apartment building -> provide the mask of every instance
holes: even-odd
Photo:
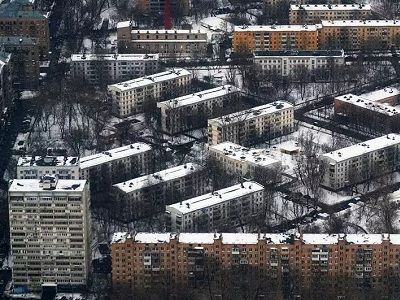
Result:
[[[49,24],[48,17],[43,13],[34,9],[31,1],[7,1],[0,5],[0,36],[6,37],[10,36],[27,37],[34,39],[38,47],[38,59],[43,60],[48,59],[50,46],[49,45]]]
[[[226,173],[232,175],[242,178],[255,179],[255,176],[262,177],[270,177],[265,179],[265,181],[271,180],[271,183],[280,180],[281,176],[280,172],[281,168],[282,162],[266,155],[262,149],[248,148],[242,146],[228,141],[227,141],[209,147],[209,153],[211,158],[213,158]]]
[[[371,6],[367,4],[299,4],[291,4],[289,10],[289,24],[315,24],[319,23],[323,20],[358,20],[367,19],[371,16],[372,12]]]
[[[73,54],[71,57],[70,71],[72,77],[84,79],[91,84],[108,84],[144,76],[156,73],[159,67],[158,62],[158,54],[153,54],[149,55],[145,54]]]
[[[207,126],[207,119],[219,116],[224,111],[230,110],[231,105],[238,101],[240,96],[240,90],[234,86],[230,85],[223,85],[225,86],[210,89],[169,100],[157,103],[157,107],[161,110],[161,123],[163,131],[173,134],[187,130]]]
[[[242,280],[255,280],[259,295],[270,295],[271,290],[295,288],[294,283],[303,288],[326,282],[326,287],[333,288],[340,294],[357,285],[385,288],[397,280],[396,274],[400,271],[398,256],[400,252],[400,234],[297,234],[243,233],[138,233],[119,232],[114,234],[111,245],[112,267],[112,279],[114,291],[122,290],[152,289],[164,285],[202,288],[203,283],[215,297],[229,298],[229,289],[235,289],[235,285]],[[213,281],[209,281],[210,272],[213,276]],[[226,286],[227,281],[231,284]]]
[[[264,206],[264,187],[256,182],[249,181],[196,197],[167,206],[166,210],[167,228],[174,232],[209,232],[214,230],[231,229],[249,222],[261,212]]]
[[[86,285],[91,264],[90,243],[90,203],[89,186],[86,180],[59,180],[55,177],[49,176],[44,176],[40,179],[17,179],[10,181],[8,196],[11,253],[13,258],[12,277],[14,287],[25,287],[31,291],[39,291],[44,284],[57,284],[58,288],[78,288]]]
[[[346,49],[344,50],[355,49],[369,48],[376,49],[385,49],[389,48],[393,45],[398,45],[400,37],[400,20],[322,20],[322,26],[319,30],[319,47],[322,49]]]
[[[18,159],[17,166],[17,179],[39,179],[44,176],[54,176],[59,179],[71,179],[75,180],[79,179],[80,175],[80,166],[78,157],[56,156],[22,156]]]
[[[6,52],[11,53],[12,82],[17,89],[24,89],[35,88],[38,86],[40,73],[39,50],[36,40],[28,37],[20,36],[0,36],[0,44]]]
[[[138,0],[137,5],[137,9],[143,13],[151,15],[159,14],[162,15],[164,14],[165,5],[167,1],[165,0]],[[190,10],[190,4],[189,0],[171,0],[169,1],[170,7],[170,11],[179,14],[180,16],[184,16],[188,14]]]
[[[11,53],[5,52],[0,50],[0,114],[2,114],[5,108],[10,106],[12,102],[13,98],[13,90],[12,86],[13,74],[11,62]]]
[[[166,205],[203,194],[205,192],[208,182],[205,169],[199,165],[191,163],[181,165],[163,170],[158,172],[119,183],[113,186],[113,191],[115,198],[116,207],[120,207],[123,214],[118,217],[128,222],[158,213],[163,212]]]
[[[384,136],[370,140],[325,154],[321,156],[321,160],[326,163],[326,169],[322,184],[326,187],[334,190],[364,182],[390,172],[397,170],[400,164],[400,134],[389,134]]]
[[[299,50],[318,50],[318,30],[320,29],[320,25],[287,25],[249,26],[235,26],[233,36],[233,49],[235,53],[269,50],[288,50],[292,49]]]
[[[191,73],[184,69],[178,68],[144,77],[135,79],[111,85],[108,86],[108,92],[112,100],[114,112],[121,117],[125,117],[133,114],[142,113],[144,109],[144,105],[145,101],[157,100],[162,99],[167,100],[182,95],[187,94],[191,85]]]
[[[192,58],[198,58],[205,57],[207,52],[207,33],[199,30],[192,30],[174,29],[170,30],[140,29],[132,29],[132,22],[124,22],[119,25],[117,29],[117,36],[119,53],[144,53],[148,54],[153,53],[158,53],[160,58],[167,59]]]
[[[351,94],[348,94],[339,96],[334,99],[334,110],[335,116],[344,119],[348,122],[359,125],[362,125],[379,131],[383,133],[397,132],[400,128],[400,109],[377,101],[371,101],[365,98]],[[374,97],[373,93],[370,97]]]
[[[388,86],[388,87],[370,92],[365,93],[360,95],[359,97],[362,98],[375,102],[388,105],[391,106],[395,106],[399,104],[400,102],[400,91],[398,87],[399,86]]]
[[[209,145],[215,145],[222,142],[227,141],[242,145],[250,145],[259,141],[291,133],[294,129],[294,106],[288,103],[282,101],[279,101],[267,104],[243,111],[234,113],[217,118],[208,120],[208,141]]]
[[[144,143],[136,143],[125,146],[116,148],[92,155],[80,158],[80,178],[90,181],[90,185],[91,191],[100,191],[109,186],[110,184],[122,181],[132,177],[150,173],[154,169],[153,152],[151,146]]]
[[[271,50],[269,51],[255,51],[253,61],[257,65],[265,72],[273,72],[285,76],[295,75],[298,72],[303,69],[313,72],[319,69],[328,69],[345,65],[345,60],[344,51],[338,50],[321,50],[309,51],[299,50],[301,51],[293,50],[288,50],[284,51],[278,50]]]

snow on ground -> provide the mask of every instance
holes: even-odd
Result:
[[[25,90],[21,92],[21,94],[20,99],[22,100],[26,100],[31,99],[37,96],[39,94],[35,91]]]
[[[243,87],[242,77],[238,69],[234,67],[226,66],[222,66],[218,67],[204,67],[197,69],[192,70],[194,76],[203,81],[205,77],[210,79],[210,82],[219,85],[232,84],[239,88]],[[234,80],[234,83],[230,82],[230,80]]]

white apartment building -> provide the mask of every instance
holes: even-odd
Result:
[[[153,168],[153,153],[150,145],[143,143],[135,143],[133,144],[108,150],[104,152],[84,157],[80,159],[80,178],[89,180],[91,185],[91,191],[104,189],[103,183],[107,183],[108,184],[118,182],[118,178],[122,175],[138,176],[149,173]]]
[[[55,176],[59,179],[79,179],[80,173],[80,166],[78,157],[57,156],[22,156],[18,159],[17,166],[17,179],[39,179],[43,176],[47,175],[51,176]]]
[[[160,171],[155,173],[140,177],[113,185],[113,189],[117,207],[123,207],[124,215],[119,217],[126,221],[131,221],[143,217],[158,213],[163,211],[165,205],[184,200],[204,193],[208,182],[204,168],[198,164],[188,163]]]
[[[51,176],[45,176],[40,179],[19,179],[11,180],[8,193],[11,254],[13,258],[12,274],[14,286],[24,286],[33,291],[40,291],[42,284],[55,284],[59,287],[66,287],[70,288],[85,286],[87,282],[91,262],[90,239],[90,201],[89,186],[87,180],[59,180]]]
[[[351,185],[363,182],[386,173],[392,172],[397,169],[400,163],[400,134],[389,134],[384,136],[341,149],[322,155],[321,159],[327,164],[325,173],[322,184],[328,188],[336,190]]]
[[[263,176],[270,172],[271,177],[271,181],[279,180],[280,176],[281,161],[275,159],[264,154],[262,149],[247,148],[237,144],[227,141],[209,147],[209,151],[210,157],[215,158],[225,172],[242,178],[247,178],[254,179],[255,172],[262,172]],[[265,178],[266,182],[269,179]]]
[[[72,77],[81,78],[85,79],[91,84],[107,84],[144,76],[156,73],[159,67],[158,62],[159,58],[158,54],[73,54],[71,57],[70,71]]]
[[[230,85],[223,85],[225,86],[210,89],[173,99],[157,103],[157,107],[161,110],[161,123],[163,131],[173,134],[190,129],[207,126],[207,118],[219,116],[223,108],[232,104],[237,100],[240,95],[240,90],[234,86]]]
[[[135,79],[111,85],[108,86],[108,92],[112,99],[114,112],[121,117],[125,117],[133,114],[142,113],[144,108],[143,106],[145,101],[149,100],[170,99],[187,93],[191,84],[191,73],[184,69],[178,68],[155,74],[145,77]]]
[[[284,51],[276,50],[270,51],[255,51],[253,60],[256,65],[260,66],[263,72],[274,72],[283,76],[288,76],[296,74],[296,71],[304,68],[311,72],[320,69],[329,69],[338,66],[343,66],[345,63],[344,51],[336,50],[326,50],[304,51],[300,51],[288,50]]]
[[[247,222],[262,210],[264,203],[264,187],[256,182],[245,182],[210,193],[167,206],[166,213],[168,220],[170,220],[169,229],[174,232],[207,232],[227,228],[231,229]]]
[[[372,13],[371,5],[367,4],[313,4],[291,4],[289,10],[289,24],[314,24],[319,23],[323,20],[349,20],[366,19],[370,17]]]
[[[290,103],[279,101],[267,104],[243,111],[208,120],[208,141],[209,145],[215,145],[222,142],[227,141],[242,145],[247,145],[252,144],[258,141],[283,135],[290,133],[294,130],[294,107]]]

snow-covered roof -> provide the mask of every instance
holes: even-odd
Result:
[[[154,74],[149,76],[139,78],[107,86],[109,87],[107,88],[121,91],[125,91],[143,87],[149,85],[162,82],[176,79],[185,76],[191,75],[190,71],[180,68],[176,68],[171,70],[159,73]]]
[[[154,29],[135,29],[130,32],[133,34],[178,34],[202,34],[206,35],[206,32],[199,30],[192,30],[174,29],[168,30],[158,29],[160,30]]]
[[[324,154],[322,157],[328,158],[333,161],[340,162],[372,152],[389,147],[400,144],[400,135],[392,133],[381,137],[370,140],[354,145],[344,148],[328,153]]]
[[[221,240],[222,244],[231,245],[247,245],[256,244],[260,241],[266,241],[268,244],[283,245],[291,244],[294,240],[302,240],[305,244],[316,245],[330,245],[337,244],[339,240],[346,240],[349,244],[369,245],[380,244],[384,241],[389,241],[393,244],[400,245],[400,234],[312,234],[303,234],[303,236],[280,233],[275,234],[267,233],[178,233],[138,233],[118,232],[113,235],[111,243],[125,243],[127,239],[132,239],[137,243],[150,243],[154,244],[161,243],[168,243],[172,240],[176,240],[180,243],[197,245],[195,244],[213,244],[215,240]]]
[[[131,61],[154,60],[158,60],[159,58],[159,54],[75,54],[71,55],[71,62],[95,61]]]
[[[132,23],[130,22],[132,21],[121,21],[123,22],[118,22],[117,25],[117,29],[119,28],[123,28],[130,27]]]
[[[240,90],[234,86],[230,85],[223,85],[225,86],[210,89],[202,91],[188,95],[183,96],[173,99],[157,103],[157,107],[166,107],[172,109],[180,107],[187,106],[203,102],[216,98],[224,96],[233,93],[239,92]]]
[[[167,169],[151,174],[132,179],[124,182],[113,185],[116,188],[125,193],[130,193],[140,189],[158,184],[162,182],[165,182],[180,178],[199,171],[203,169],[201,166],[193,163],[186,163],[188,164],[181,165]]]
[[[9,192],[36,192],[49,191],[49,189],[44,189],[41,183],[41,179],[14,179],[10,181]],[[86,184],[86,180],[56,180],[56,186],[50,190],[52,192],[63,191],[61,192],[70,191],[83,191]]]
[[[378,113],[384,114],[388,116],[392,116],[396,115],[400,113],[400,109],[399,109],[395,107],[380,103],[375,101],[371,101],[361,97],[362,96],[358,96],[351,94],[347,94],[345,95],[339,96],[334,99],[336,100],[352,104]]]
[[[384,101],[388,98],[391,97],[399,96],[400,94],[400,90],[398,87],[392,86],[391,86],[381,89],[370,92],[364,93],[359,96],[367,100],[379,102]]]
[[[79,157],[53,156],[22,156],[18,159],[17,166],[20,167],[34,167],[38,166],[43,167],[60,167],[79,166]]]
[[[273,31],[286,32],[313,31],[317,32],[317,29],[321,28],[321,24],[318,24],[314,25],[256,25],[250,26],[246,25],[242,26],[235,26],[234,29],[235,32],[252,32]]]
[[[290,10],[294,11],[295,10],[317,11],[371,11],[371,7],[369,4],[363,5],[365,4],[300,4],[302,5],[297,4],[294,4],[290,5]]]
[[[250,181],[248,182],[244,182],[241,184],[234,185],[230,187],[222,189],[217,191],[193,198],[177,203],[167,206],[166,210],[173,209],[183,214],[189,213],[223,203],[224,202],[257,192],[264,190],[263,186],[255,182]]]
[[[257,149],[247,148],[237,144],[227,141],[209,147],[210,152],[214,152],[213,151],[221,153],[226,156],[232,159],[239,161],[245,161],[255,165],[264,166],[268,166],[281,162],[268,156],[262,153],[263,150]]]
[[[90,168],[96,166],[116,160],[132,156],[137,155],[144,152],[149,151],[152,149],[150,145],[143,143],[135,143],[130,145],[112,149],[108,150],[104,152],[84,157],[80,159],[80,165],[81,169]]]
[[[400,25],[400,20],[322,20],[321,23],[322,23],[322,27],[399,27]]]
[[[293,105],[287,102],[277,101],[272,103],[259,106],[246,110],[234,113],[213,119],[208,120],[209,124],[215,123],[221,125],[233,124],[233,123],[245,121],[257,118],[284,110],[289,108],[293,109]]]

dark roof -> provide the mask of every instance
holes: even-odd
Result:
[[[16,0],[0,5],[0,18],[8,18],[12,19],[17,18],[40,19],[44,19],[46,18],[42,12],[35,10],[32,9],[32,3],[28,0]]]
[[[21,36],[0,36],[0,45],[19,45],[23,44],[24,45],[34,45],[36,44],[35,39],[29,37]]]
[[[341,56],[343,52],[341,51],[343,50],[316,50],[312,51],[302,50],[267,50],[263,51],[255,51],[254,54],[255,57],[266,56]]]

